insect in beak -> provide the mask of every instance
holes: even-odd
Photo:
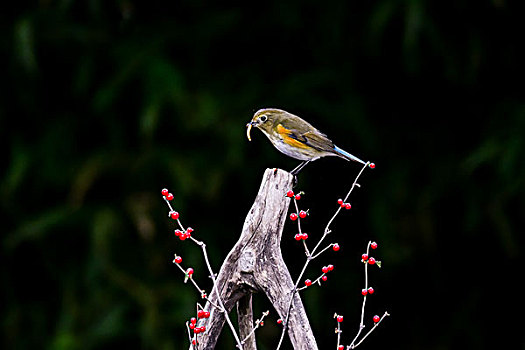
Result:
[[[247,130],[246,134],[249,141],[251,141],[251,138],[250,133],[251,129],[255,124],[256,126],[256,123],[252,121],[253,122],[251,122],[246,125],[247,129]]]

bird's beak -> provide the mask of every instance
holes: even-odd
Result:
[[[246,134],[249,141],[251,141],[250,131],[251,131],[252,126],[256,125],[255,124],[253,121],[251,122],[246,125],[247,129]]]

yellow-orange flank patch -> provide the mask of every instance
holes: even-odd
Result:
[[[307,149],[311,147],[302,142],[297,140],[289,135],[291,134],[290,130],[285,128],[282,124],[278,124],[276,130],[285,143],[293,147],[299,147],[297,148]]]

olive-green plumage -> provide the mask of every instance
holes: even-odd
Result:
[[[324,134],[310,124],[299,117],[283,110],[270,108],[260,110],[255,113],[250,123],[247,124],[247,137],[251,141],[250,132],[252,127],[256,127],[263,132],[277,149],[288,156],[307,162],[315,160],[325,156],[337,156],[345,159],[359,162],[365,164],[365,162],[334,145],[332,141]]]

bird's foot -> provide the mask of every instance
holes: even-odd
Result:
[[[295,188],[298,183],[298,180],[297,175],[293,174],[293,179],[292,188]]]

